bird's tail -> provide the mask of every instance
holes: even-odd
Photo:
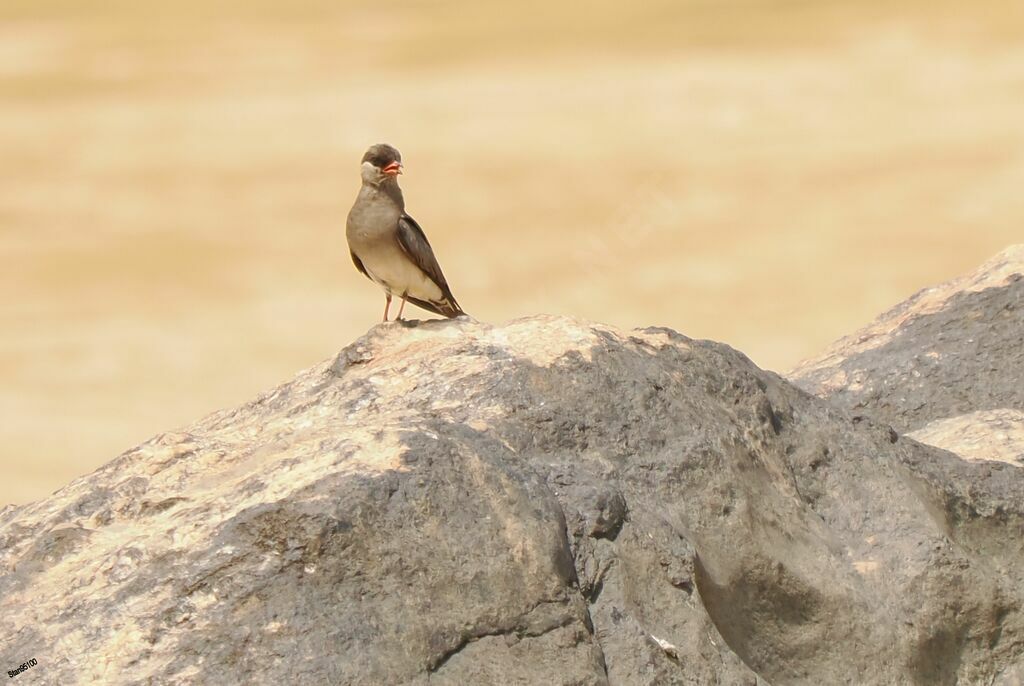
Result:
[[[423,300],[410,296],[406,296],[407,300],[424,309],[449,318],[452,318],[467,314],[461,308],[454,298],[445,298],[439,301],[429,301]]]

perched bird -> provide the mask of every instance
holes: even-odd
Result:
[[[386,298],[383,321],[387,322],[392,296],[399,296],[402,301],[398,315],[399,320],[407,300],[424,309],[451,318],[464,314],[452,293],[423,231],[414,219],[405,212],[405,203],[397,178],[403,168],[399,151],[388,144],[378,144],[370,147],[362,158],[361,170],[362,186],[347,218],[346,235],[352,259],[357,269],[384,289]]]

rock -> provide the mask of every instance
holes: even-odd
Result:
[[[965,459],[1002,461],[1017,466],[1024,466],[1024,256],[1024,244],[1007,249],[970,274],[924,290],[884,314],[866,328],[835,343],[823,355],[803,363],[788,376],[794,383],[854,414],[870,416],[919,441],[954,452]]]
[[[623,331],[564,318],[536,317],[497,327],[466,320],[380,325],[337,355],[239,408],[219,412],[181,430],[157,436],[44,500],[0,513],[0,662],[10,670],[33,658],[32,684],[273,684],[1009,684],[1021,673],[1024,470],[1002,463],[968,461],[912,440],[891,441],[887,425],[860,420],[758,367],[726,345],[689,339],[666,329]]]
[[[981,411],[934,421],[908,435],[915,440],[952,451],[965,459],[974,460],[993,460],[1024,467],[1024,412],[1006,409]]]
[[[929,423],[979,411],[1024,409],[1024,244],[1007,249],[970,274],[920,292],[880,316],[867,327],[836,342],[820,356],[804,362],[787,376],[797,385],[855,414],[867,414],[903,433],[922,429]]]

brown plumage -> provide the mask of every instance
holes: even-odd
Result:
[[[362,186],[347,219],[346,234],[353,261],[357,269],[384,289],[386,298],[384,317],[386,322],[392,296],[403,299],[398,318],[407,300],[424,309],[446,317],[454,317],[464,314],[452,293],[425,233],[415,220],[405,212],[405,202],[396,178],[402,169],[400,152],[388,144],[377,144],[368,149],[362,160]]]

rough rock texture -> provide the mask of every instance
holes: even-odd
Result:
[[[1024,244],[1007,249],[970,274],[920,292],[877,318],[872,324],[832,345],[824,354],[800,364],[788,377],[800,386],[856,414],[868,414],[902,432],[921,429],[930,422],[984,410],[1024,409]]]
[[[997,460],[1024,467],[1024,412],[1006,409],[980,411],[932,422],[922,428],[907,435],[923,443],[951,450],[967,460]]]
[[[835,343],[823,355],[803,363],[788,376],[794,383],[859,417],[863,415],[889,423],[914,440],[950,451],[966,461],[988,463],[999,462],[1024,468],[1024,245],[1010,247],[969,274],[923,291],[885,313],[862,330]],[[1014,558],[1023,547],[1024,527],[1018,518],[997,506],[993,509],[971,505],[962,514],[975,525],[961,526],[969,543],[979,550],[991,545],[992,560],[1008,569],[1024,586]],[[1000,670],[993,683],[1024,686],[1024,660]],[[1016,483],[1020,477],[1001,470],[1007,484]],[[973,487],[969,482],[959,482],[960,491],[970,493]],[[990,526],[996,519],[1007,522],[1005,530]],[[1018,551],[1006,557],[1000,547]]]
[[[16,678],[35,684],[750,684],[975,684],[1012,686],[1024,677],[1024,469],[1002,462],[970,461],[897,435],[893,430],[808,394],[722,344],[691,340],[664,328],[625,332],[566,319],[537,317],[498,328],[466,320],[381,325],[331,359],[244,406],[215,414],[181,431],[162,434],[40,502],[0,511],[0,669],[12,669],[33,657],[38,664]]]

